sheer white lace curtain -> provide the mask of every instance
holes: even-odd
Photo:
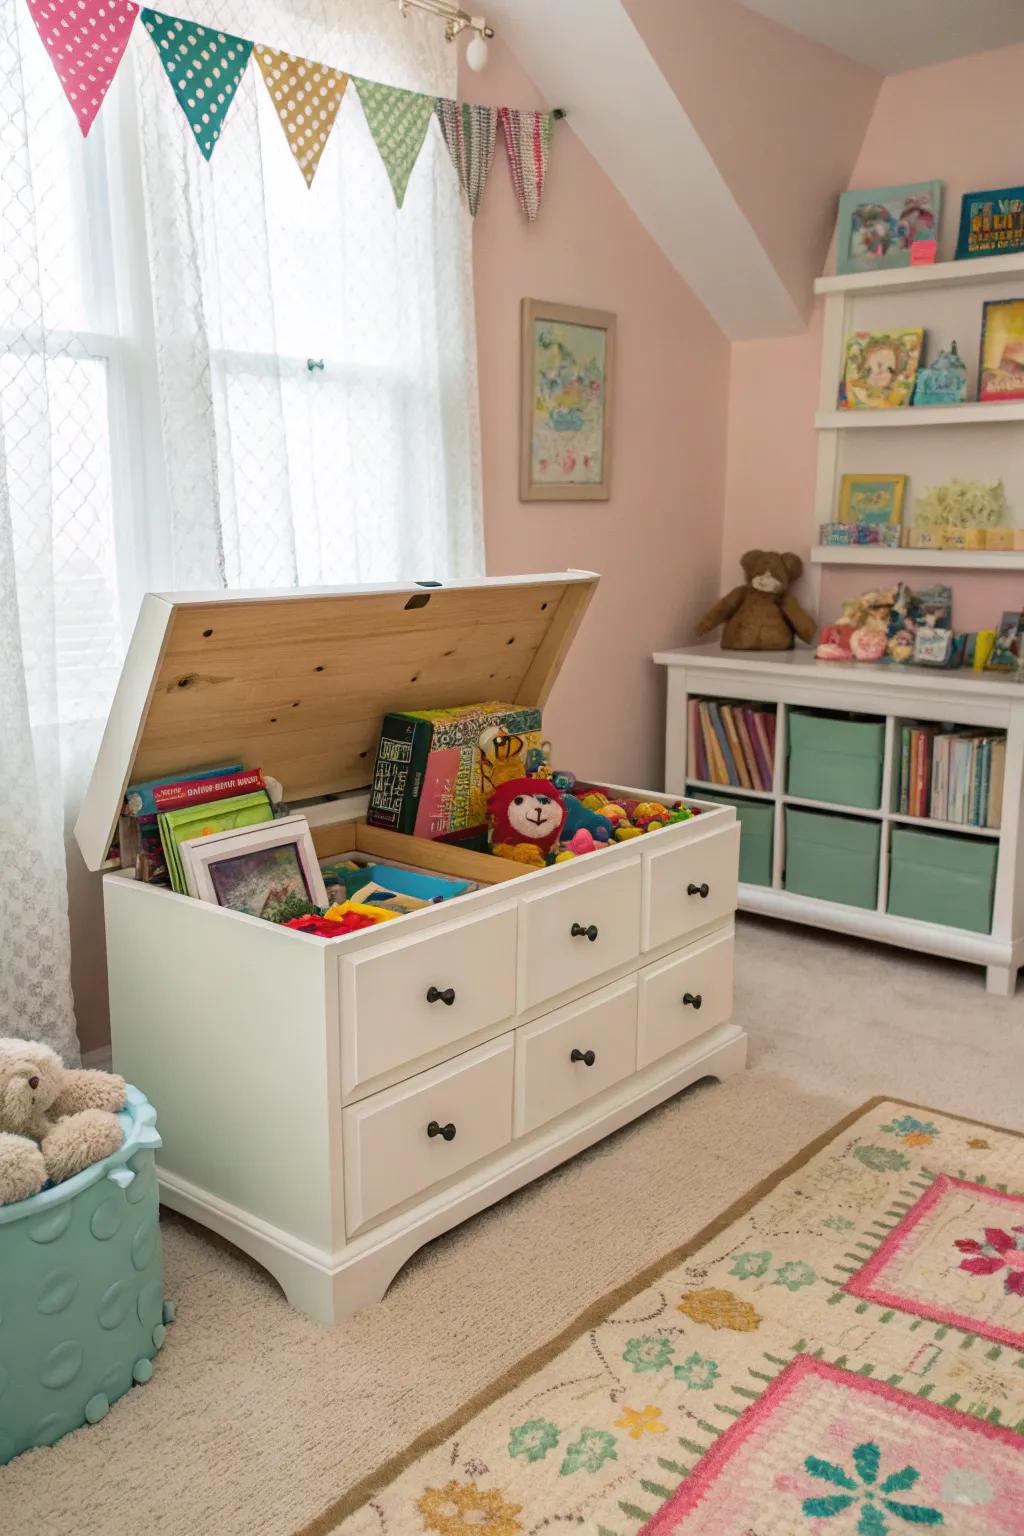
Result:
[[[210,166],[202,160],[145,29],[137,27],[112,95],[84,146],[21,0],[0,0],[0,1032],[44,1037],[72,1061],[78,1053],[71,999],[64,832],[90,767],[139,597],[146,587],[277,586],[478,574],[483,563],[469,219],[434,124],[399,212],[351,85],[312,189],[307,191],[253,62],[246,74]],[[403,21],[388,0],[181,0],[177,13],[397,85],[454,95],[456,58],[438,26],[422,18]],[[98,891],[90,881],[72,904],[82,988],[97,988]]]

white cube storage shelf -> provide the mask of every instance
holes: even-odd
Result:
[[[492,699],[543,706],[598,580],[586,571],[446,584],[268,593],[175,594],[146,597],[75,834],[90,868],[103,868],[114,1066],[147,1091],[161,1113],[161,1199],[245,1249],[278,1279],[293,1305],[329,1324],[378,1298],[416,1248],[706,1075],[723,1077],[744,1067],[747,1037],[732,1020],[732,919],[736,903],[739,829],[733,808],[707,804],[699,817],[580,859],[540,869],[366,826],[366,790],[383,713]],[[308,814],[320,857],[357,852],[475,880],[479,889],[374,929],[325,940],[137,882],[108,857],[126,784],[230,760],[261,767],[283,783],[286,803]]]
[[[670,793],[701,793],[700,782],[688,774],[688,702],[692,697],[777,705],[773,789],[757,793],[729,786],[730,798],[774,806],[772,884],[739,884],[739,908],[985,966],[987,990],[1004,997],[1013,995],[1024,956],[1024,816],[1021,809],[1024,780],[1024,687],[998,673],[825,662],[805,648],[781,653],[727,652],[712,645],[657,653],[653,659],[667,670],[665,784]],[[1006,733],[1007,746],[1000,829],[979,828],[904,815],[892,809],[900,728],[903,723],[934,722]],[[987,934],[888,912],[890,839],[894,825],[984,839],[998,845],[992,923]],[[877,809],[831,800],[810,800],[787,792],[787,727],[792,709],[848,712],[884,722],[882,783]],[[786,890],[786,813],[788,807],[835,813],[880,826],[880,856],[874,904],[868,909]],[[720,793],[726,786],[707,784],[706,788]]]

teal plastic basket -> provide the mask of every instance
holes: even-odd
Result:
[[[148,1381],[174,1309],[165,1301],[154,1151],[162,1144],[155,1128],[156,1112],[141,1092],[129,1086],[125,1109],[120,1115],[125,1141],[116,1152],[70,1179],[21,1202],[0,1206],[0,1465],[28,1448],[49,1445],[87,1422],[97,1422],[133,1384]]]

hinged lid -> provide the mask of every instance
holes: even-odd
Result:
[[[597,584],[595,573],[575,572],[434,584],[145,595],[92,776],[74,832],[88,868],[98,870],[106,859],[128,784],[230,762],[261,768],[282,783],[288,803],[360,788],[369,783],[383,715],[389,710],[451,706],[490,699],[543,707]]]

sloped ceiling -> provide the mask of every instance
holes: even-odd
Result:
[[[834,223],[836,198],[847,183],[882,77],[753,12],[735,0],[492,0],[487,15],[550,104],[566,108],[571,126],[726,335],[735,340],[788,334],[804,329],[812,301],[812,277],[822,266]]]
[[[879,72],[893,74],[974,53],[1024,42],[1024,4],[1019,0],[845,0],[742,0],[748,8]]]

